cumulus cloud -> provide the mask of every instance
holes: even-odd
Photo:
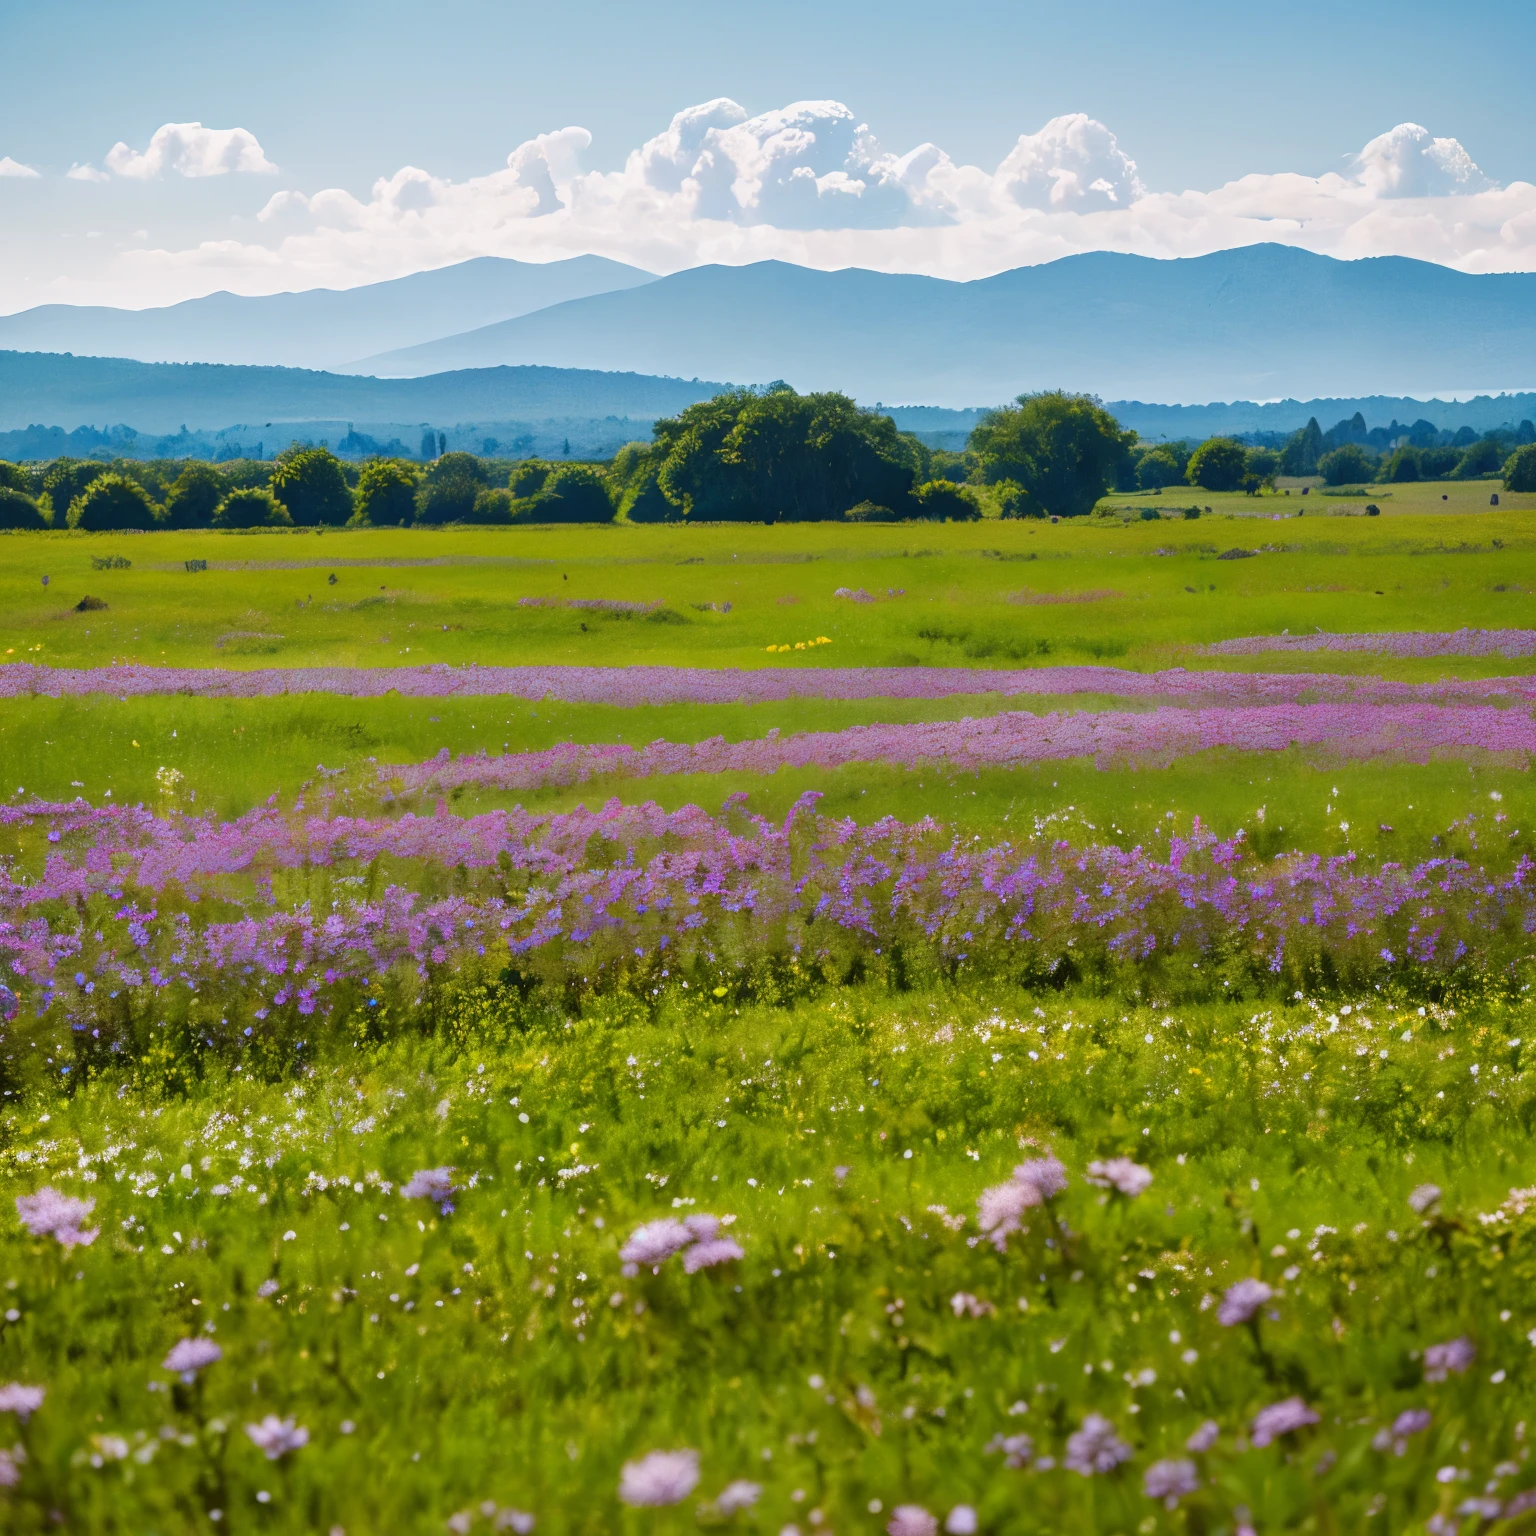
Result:
[[[87,163],[83,164],[75,163],[65,174],[67,179],[95,183],[104,183],[111,179],[106,173]]]
[[[176,274],[190,292],[200,269],[217,269],[219,284],[253,292],[312,284],[357,283],[486,254],[542,261],[591,251],[662,272],[708,262],[738,263],[773,258],[826,268],[853,265],[966,279],[1089,250],[1118,250],[1160,257],[1188,256],[1258,241],[1279,241],[1342,257],[1403,253],[1472,270],[1536,269],[1536,188],[1523,181],[1501,188],[1482,173],[1459,142],[1406,123],[1370,141],[1338,173],[1250,175],[1209,191],[1150,192],[1109,127],[1081,113],[1059,117],[1021,137],[994,169],[959,163],[931,142],[898,153],[882,146],[868,125],[837,101],[803,101],[754,116],[722,97],[683,110],[612,172],[585,168],[592,136],[579,126],[542,134],[516,147],[494,172],[457,182],[409,165],[376,180],[365,196],[340,189],[279,191],[262,209],[257,241],[218,240],[182,251],[139,251],[126,258],[140,280]],[[165,128],[133,163],[175,164],[185,153],[182,129]],[[233,169],[247,152],[266,166],[256,141],[197,150],[193,161]]]
[[[9,156],[0,157],[0,178],[27,179],[37,179],[40,175],[36,170],[29,166],[19,162]]]
[[[158,128],[142,153],[119,141],[108,153],[104,161],[108,171],[122,177],[140,180],[154,179],[171,170],[187,178],[201,178],[235,173],[276,174],[277,167],[268,161],[256,137],[244,128],[212,129],[197,123],[165,124]]]

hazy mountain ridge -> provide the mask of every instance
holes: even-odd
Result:
[[[47,305],[0,317],[0,349],[119,357],[148,362],[198,362],[338,369],[365,352],[414,344],[521,315],[563,301],[653,281],[653,274],[606,258],[590,255],[542,264],[485,257],[392,280],[342,290],[316,289],[251,298],[222,292],[167,307],[141,310]]]

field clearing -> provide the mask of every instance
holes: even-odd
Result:
[[[1392,487],[1381,517],[1258,518],[1254,503],[1193,522],[0,537],[0,658],[29,682],[0,697],[0,1526],[23,1533],[682,1533],[1174,1536],[1513,1536],[1536,1529],[1536,1195],[1536,1004],[1536,791],[1525,750],[1423,748],[1462,719],[1491,742],[1525,742],[1536,703],[1536,543],[1525,507],[1473,508],[1474,485]],[[446,695],[346,694],[352,674],[258,697],[203,696],[221,683],[171,669],[157,693],[122,663],[175,668],[742,668],[741,674],[584,674],[568,698],[446,692],[472,671],[394,675]],[[760,763],[807,736],[884,743],[871,761],[637,776],[624,757],[574,783],[571,748],[748,744]],[[1269,717],[1334,721],[1314,745],[1192,750],[1185,724]],[[1393,649],[1203,655],[1211,642],[1322,631],[1407,637]],[[1120,742],[1114,753],[961,767],[966,743],[1089,739]],[[763,700],[749,682],[792,670],[812,691]],[[909,738],[938,744],[907,767],[894,755]],[[1465,629],[1440,656],[1413,638]]]

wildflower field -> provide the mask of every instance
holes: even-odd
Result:
[[[1536,1136],[1535,873],[1536,545],[1524,507],[1434,506],[1421,486],[1414,506],[1380,515],[1102,517],[1071,523],[0,537],[0,1529],[103,1532],[978,1533],[1498,1533],[1536,1529]]]

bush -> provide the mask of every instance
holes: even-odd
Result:
[[[551,470],[551,466],[540,461],[528,460],[517,464],[509,474],[508,489],[515,499],[525,499],[536,495],[542,490]]]
[[[25,530],[39,530],[47,527],[47,522],[36,503],[21,491],[10,486],[0,486],[0,529]]]
[[[473,521],[476,500],[487,487],[487,476],[479,460],[466,452],[444,453],[428,468],[416,497],[416,518],[419,523],[434,525]]]
[[[403,526],[414,519],[419,476],[413,465],[394,459],[374,459],[365,465],[359,477],[352,523],[357,526]]]
[[[245,529],[269,527],[292,527],[293,522],[290,512],[268,489],[237,489],[229,493],[213,514],[213,527],[221,529]]]
[[[1317,465],[1326,485],[1364,484],[1372,481],[1378,466],[1374,458],[1357,444],[1346,444],[1322,456]]]
[[[587,465],[562,465],[548,472],[541,489],[528,505],[528,514],[519,520],[543,523],[588,524],[613,522],[615,511],[606,480],[600,472]]]
[[[32,477],[24,467],[11,461],[0,460],[0,488],[10,489],[21,493],[31,499],[33,492],[33,484]]]
[[[891,523],[901,520],[896,512],[889,508],[866,500],[851,508],[845,515],[845,521],[856,523]]]
[[[500,526],[510,525],[514,519],[514,502],[511,492],[503,487],[480,491],[471,509],[471,513],[464,521],[474,524]]]
[[[344,526],[353,515],[353,499],[340,461],[325,448],[313,448],[282,456],[270,478],[271,493],[283,504],[295,526]]]
[[[1516,450],[1504,464],[1503,483],[1505,489],[1512,492],[1536,492],[1536,444],[1528,444]]]
[[[932,480],[913,489],[911,499],[916,505],[918,516],[930,521],[971,521],[980,518],[980,511],[973,492],[948,480]]]
[[[1045,510],[1028,490],[1016,482],[1004,480],[995,487],[995,497],[1000,517],[1005,519],[1044,518]]]
[[[1234,491],[1241,488],[1248,471],[1248,450],[1233,438],[1216,437],[1203,442],[1192,455],[1186,467],[1185,478],[1190,485],[1217,492]]]
[[[216,510],[230,490],[229,482],[212,466],[203,462],[192,462],[187,465],[171,486],[166,499],[165,514],[168,525],[174,529],[204,528],[211,526]]]
[[[1409,445],[1403,445],[1394,452],[1382,472],[1382,479],[1387,482],[1396,483],[1414,483],[1421,479],[1420,451]]]
[[[1499,442],[1492,437],[1485,437],[1465,449],[1452,473],[1455,479],[1474,479],[1498,474],[1504,461]]]
[[[105,473],[92,479],[85,489],[69,506],[67,521],[70,528],[93,532],[100,532],[153,529],[158,521],[156,509],[145,490],[135,482],[120,475]]]
[[[670,502],[660,489],[657,466],[651,462],[631,482],[621,502],[620,513],[629,523],[650,524],[677,521],[681,519],[681,509]]]
[[[93,480],[107,472],[105,466],[91,462],[62,458],[50,464],[44,472],[41,492],[52,509],[56,525],[62,525],[73,503],[85,490]]]

